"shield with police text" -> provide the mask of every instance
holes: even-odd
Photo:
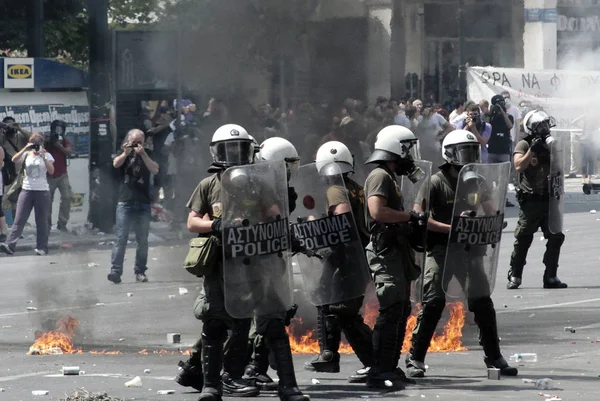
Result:
[[[456,298],[465,295],[467,299],[490,296],[494,289],[502,231],[504,227],[504,210],[510,171],[510,162],[493,164],[470,164],[462,167],[457,180],[448,243],[445,255],[433,254],[432,257],[439,263],[443,263],[443,289],[448,296]]]
[[[223,269],[225,300],[225,308],[233,318],[246,318],[281,313],[289,309],[293,302],[293,289],[289,227],[289,212],[286,164],[282,161],[247,165],[229,168],[221,176],[222,189],[221,198],[223,205],[222,219]]]
[[[335,163],[331,165],[327,176],[320,176],[314,163],[301,166],[296,177],[290,184],[298,194],[298,200],[295,211],[291,214],[292,228],[292,240],[295,244],[294,249],[296,253],[294,260],[301,272],[307,297],[316,306],[327,305],[363,296],[370,281],[370,275],[363,245],[360,238],[359,229],[352,208],[352,203],[357,207],[364,207],[364,196],[362,189],[346,187],[343,177]]]
[[[413,210],[429,213],[429,200],[432,165],[432,161],[416,160],[415,165],[420,172],[413,174],[409,177],[404,175],[398,178],[400,182],[400,190],[404,199],[404,209],[408,211]],[[411,225],[411,232],[409,238],[415,262],[421,269],[421,274],[418,279],[412,283],[411,296],[411,300],[415,302],[420,302],[422,301],[426,251],[427,233],[427,226],[421,226]],[[418,210],[416,207],[418,203]]]
[[[550,150],[550,158],[549,191],[548,229],[553,234],[561,233],[563,229],[564,201],[564,183],[566,143],[565,138],[547,137],[546,142]]]

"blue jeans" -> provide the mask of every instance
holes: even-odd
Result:
[[[135,234],[137,245],[136,251],[134,273],[137,274],[142,274],[147,270],[148,248],[148,239],[151,214],[151,205],[135,201],[133,202],[118,202],[116,212],[116,225],[115,229],[116,237],[116,241],[112,251],[111,261],[112,265],[111,271],[116,272],[120,275],[123,273],[123,265],[130,228],[132,224],[135,226]]]

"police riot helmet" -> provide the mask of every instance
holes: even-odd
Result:
[[[265,140],[260,146],[260,159],[264,161],[285,161],[287,166],[288,174],[288,180],[291,175],[296,173],[299,167],[300,159],[299,155],[294,145],[286,139],[279,137],[272,137]]]
[[[466,130],[461,129],[450,132],[444,139],[442,143],[442,156],[447,163],[454,165],[462,166],[467,164],[480,162],[481,158],[481,146],[474,134]]]
[[[550,135],[550,129],[554,127],[555,123],[554,118],[550,117],[545,111],[539,110],[533,110],[526,114],[523,120],[523,124],[524,132],[528,135]],[[547,125],[542,123],[547,122]]]
[[[318,173],[322,176],[328,176],[354,172],[354,158],[347,146],[341,142],[337,141],[329,141],[322,145],[318,150],[316,156],[316,166]]]
[[[213,135],[210,145],[210,150],[214,165],[220,167],[228,167],[240,165],[250,164],[254,162],[254,147],[251,139],[245,128],[235,124],[226,124],[217,129]]]
[[[398,161],[411,158],[411,149],[417,144],[417,139],[411,130],[405,127],[398,125],[391,125],[384,128],[377,134],[377,138],[374,147],[374,151],[364,164]]]

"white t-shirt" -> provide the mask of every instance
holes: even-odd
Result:
[[[511,105],[511,107],[507,109],[507,114],[511,115],[513,117],[514,121],[513,127],[511,131],[511,136],[513,141],[516,145],[516,139],[518,131],[519,133],[520,127],[520,122],[522,117],[519,109],[513,105]]]
[[[175,175],[177,172],[177,161],[172,150],[173,149],[169,149],[168,158],[168,162],[167,175]],[[174,132],[169,133],[169,134],[165,140],[164,145],[169,147],[173,145],[175,140],[174,137]]]
[[[25,158],[25,175],[24,175],[22,188],[23,190],[38,191],[49,191],[49,186],[47,178],[47,168],[45,163],[41,156],[36,156],[31,152],[27,152],[22,156],[21,161]],[[47,152],[46,157],[48,161],[54,162],[54,159],[51,154]]]

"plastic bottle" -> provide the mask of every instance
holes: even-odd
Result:
[[[549,390],[553,389],[553,380],[549,378],[545,378],[541,379],[538,379],[535,384],[535,387],[538,389],[545,390]]]
[[[509,359],[510,359],[510,361],[515,362],[522,363],[520,362],[528,363],[532,363],[537,362],[538,358],[536,353],[516,353],[518,354],[511,355]]]

